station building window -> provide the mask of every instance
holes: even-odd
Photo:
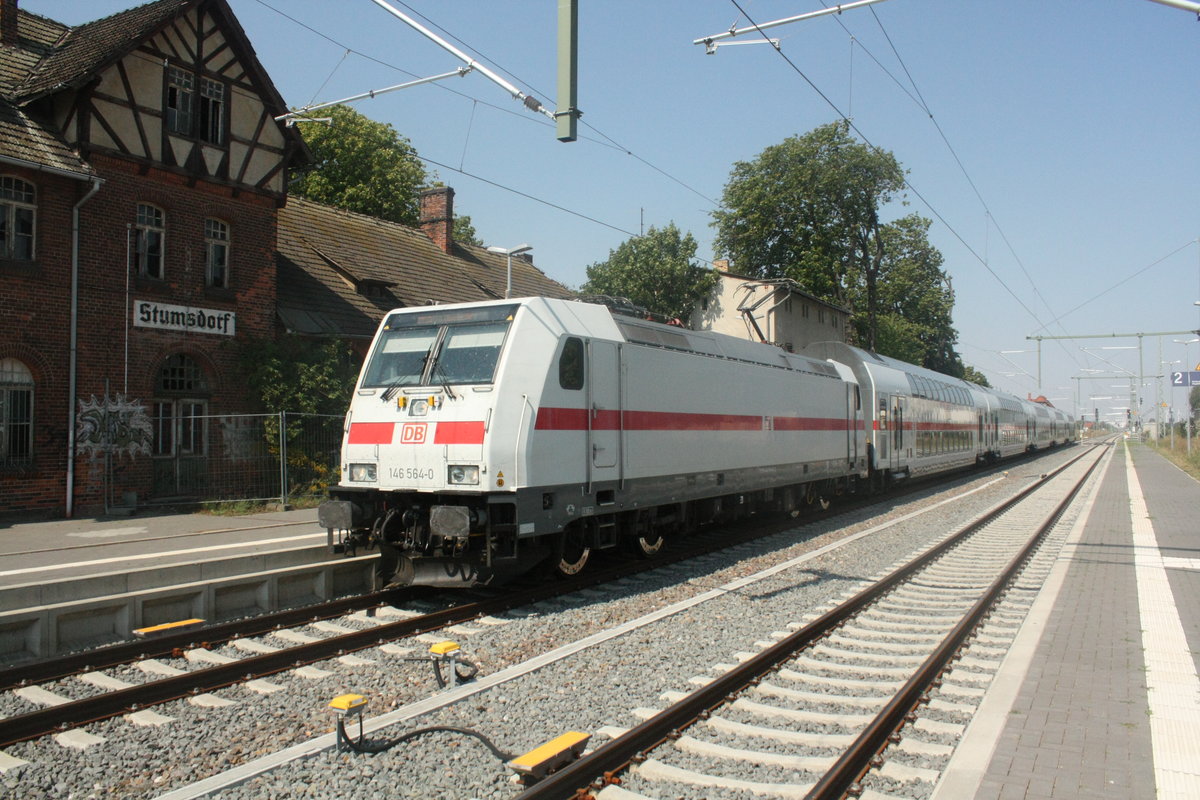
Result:
[[[206,453],[207,397],[210,393],[203,370],[195,360],[184,354],[175,354],[166,359],[159,371],[156,383],[156,398],[153,402],[153,420],[154,433],[153,452],[155,456],[200,455]]]
[[[6,259],[28,261],[34,259],[34,231],[36,200],[35,189],[33,185],[13,176],[0,176],[0,259]]]
[[[177,67],[167,67],[167,96],[166,101],[168,130],[172,132],[191,135],[192,127],[194,96],[194,79],[193,75]]]
[[[206,286],[216,288],[228,288],[229,250],[230,244],[229,225],[219,220],[210,218],[205,220],[206,274]]]
[[[144,277],[164,279],[165,216],[162,210],[150,204],[138,203],[135,230],[135,255],[137,274]]]
[[[26,465],[31,462],[33,453],[33,419],[34,385],[32,373],[25,364],[14,358],[2,358],[0,362],[0,466],[6,467]]]
[[[199,114],[198,127],[195,133],[197,137],[207,142],[219,145],[224,143],[224,122],[225,88],[223,84],[206,78],[201,78],[200,83]]]
[[[221,82],[202,77],[198,79],[199,89],[197,93],[197,78],[190,71],[170,65],[167,69],[166,92],[167,126],[169,131],[219,145],[224,143],[225,87]]]

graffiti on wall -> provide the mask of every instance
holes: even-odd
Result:
[[[91,395],[89,400],[80,399],[76,430],[76,440],[79,453],[95,460],[109,453],[119,456],[127,455],[132,459],[139,455],[149,455],[152,451],[153,426],[145,406],[138,400],[127,399],[125,395],[118,393],[111,397],[107,395],[101,398]]]

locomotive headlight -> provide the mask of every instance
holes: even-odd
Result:
[[[351,463],[349,466],[349,477],[352,482],[375,482],[377,479],[377,465],[373,464]]]
[[[478,485],[479,481],[479,466],[455,465],[448,466],[448,484],[453,485]]]

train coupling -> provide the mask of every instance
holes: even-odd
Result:
[[[516,772],[522,782],[528,786],[578,759],[583,753],[590,738],[590,734],[574,731],[569,731],[508,762],[507,766]]]

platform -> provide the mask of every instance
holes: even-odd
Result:
[[[316,508],[240,515],[150,513],[119,517],[100,517],[0,523],[0,588],[24,583],[80,578],[123,570],[191,564],[200,561],[324,546],[327,532],[318,526]]]
[[[1101,466],[1103,474],[1038,600],[935,793],[934,800],[986,800],[1108,798],[1123,800],[1200,798],[1200,680],[1196,677],[1200,655],[1200,483],[1142,443],[1119,441]]]
[[[318,527],[316,509],[231,516],[200,514],[148,514],[144,516],[45,521],[0,525],[0,667],[129,639],[135,630],[197,619],[212,623],[312,604],[372,590],[376,552],[350,557],[330,554],[327,531]]]

